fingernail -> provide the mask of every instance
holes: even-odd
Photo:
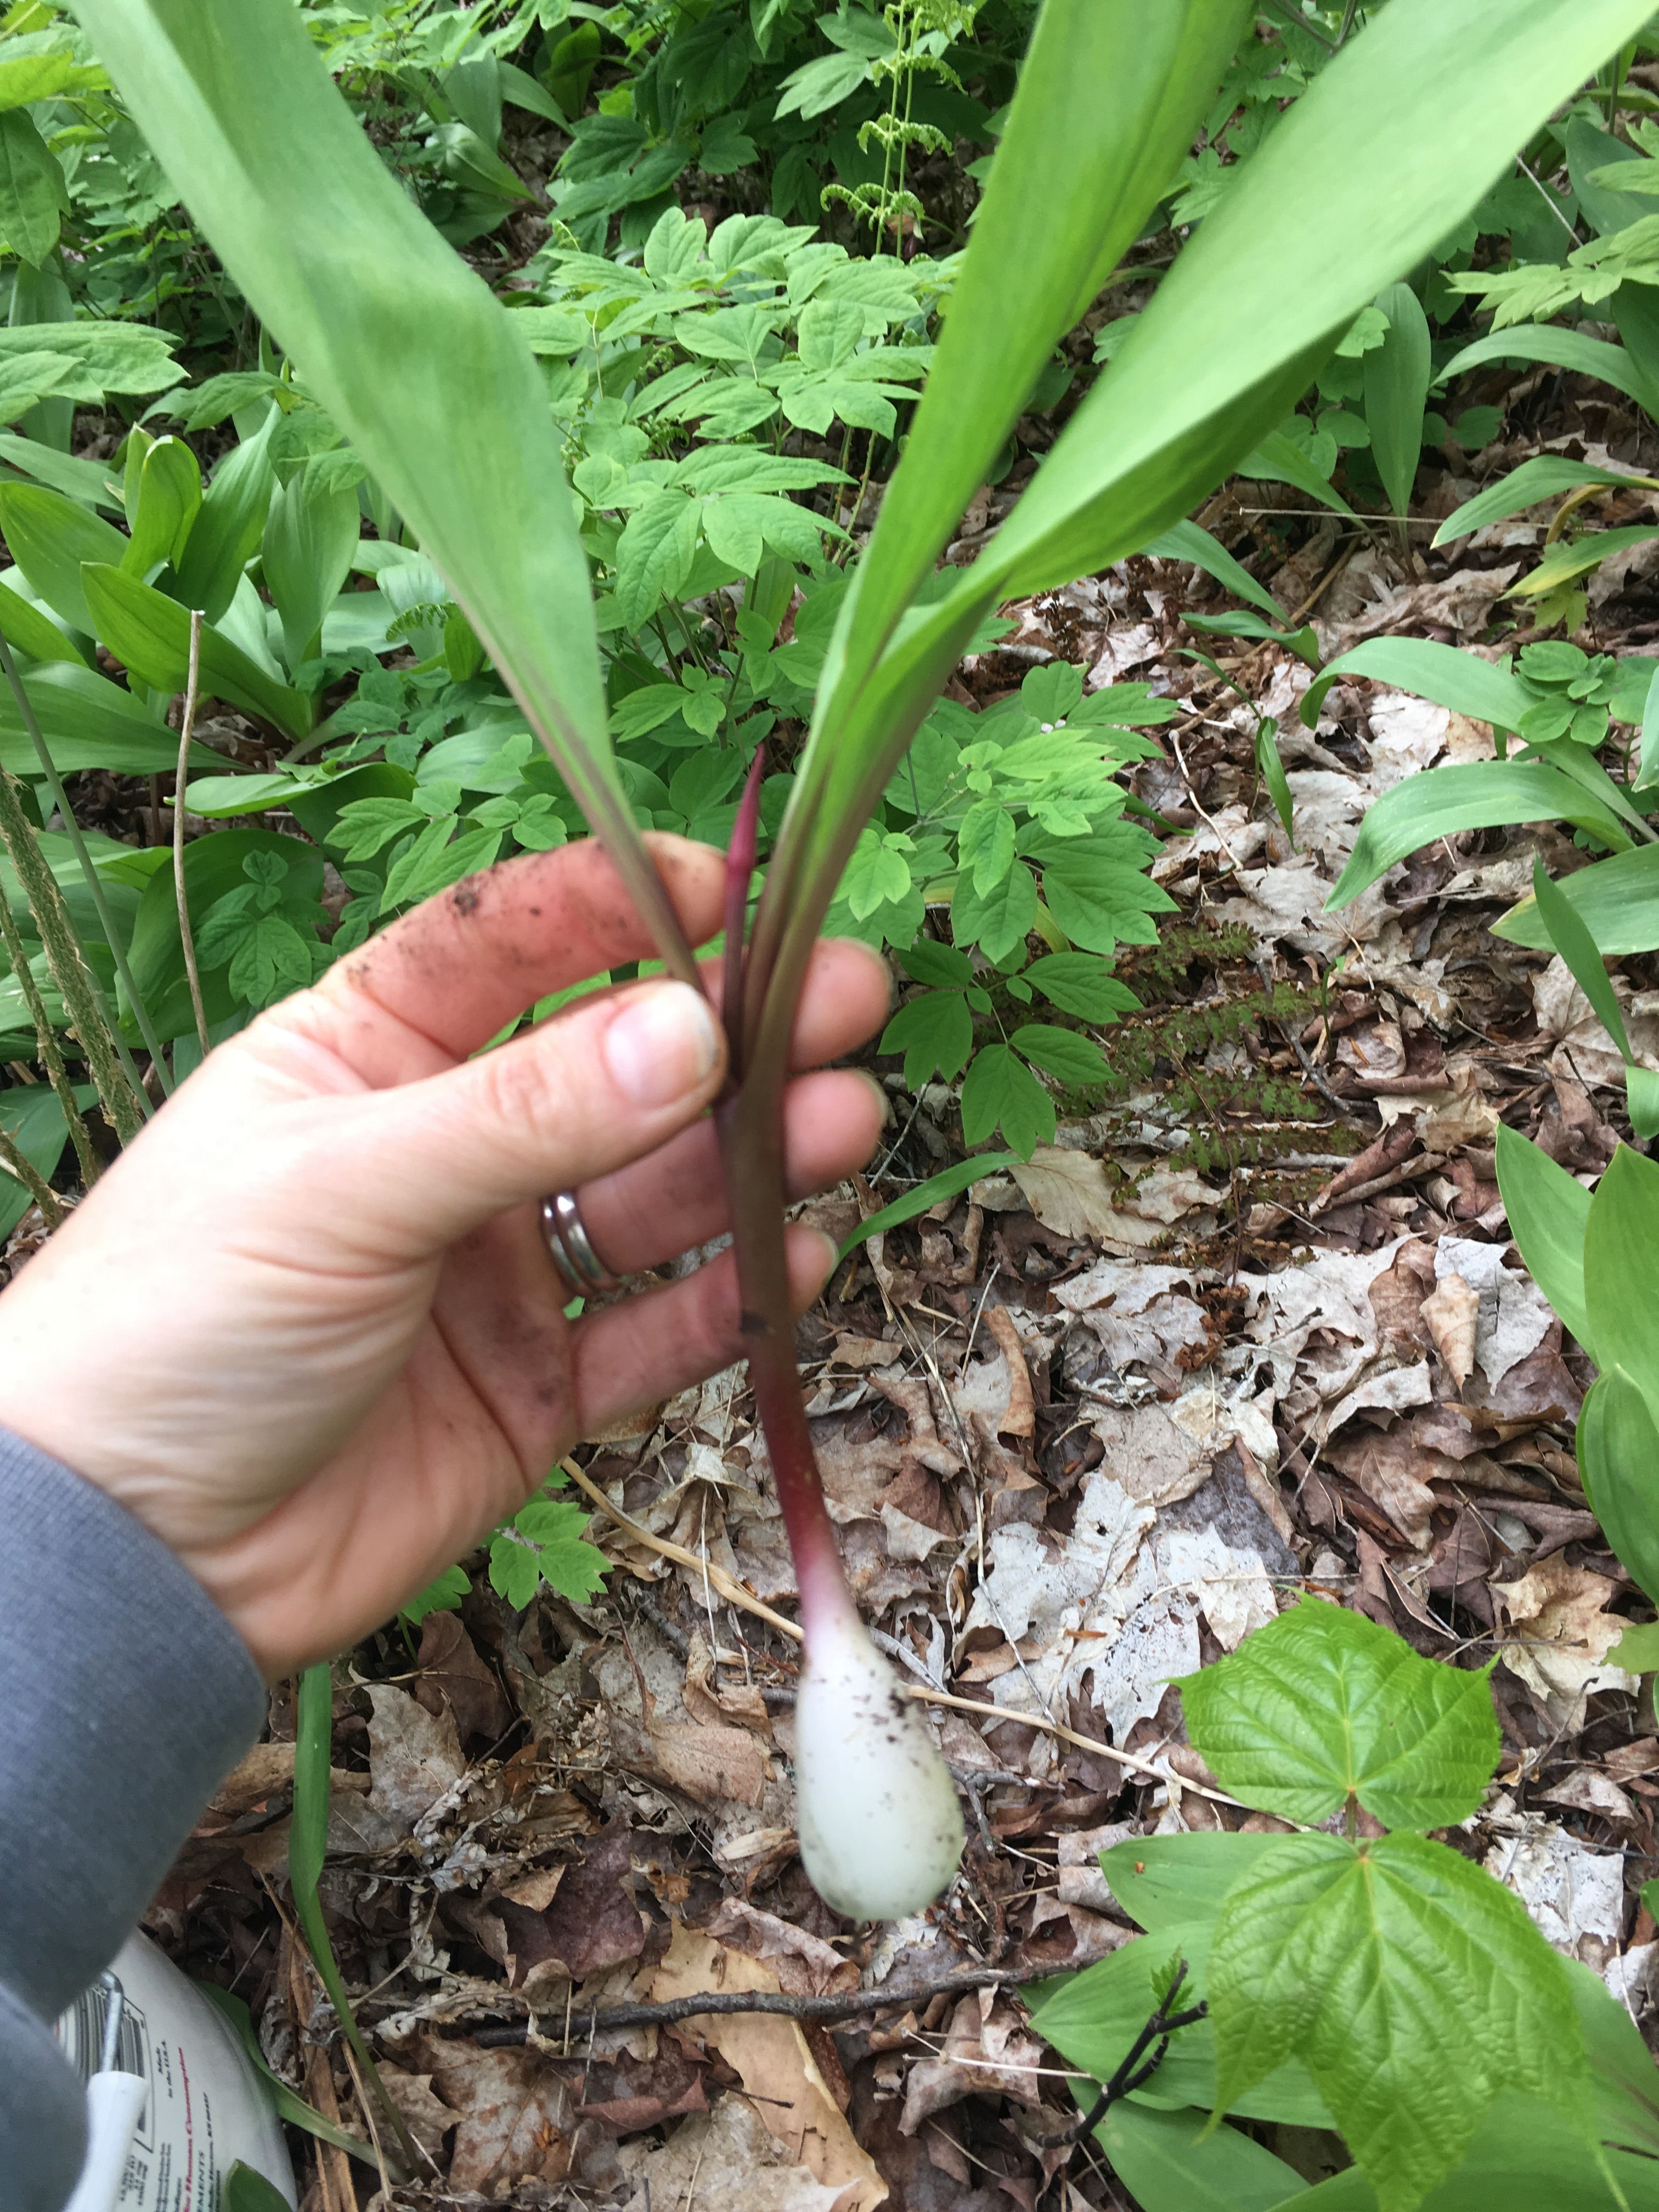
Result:
[[[840,1256],[839,1248],[835,1240],[824,1232],[814,1230],[809,1232],[817,1241],[822,1248],[821,1270],[817,1279],[820,1291],[826,1285],[836,1270]]]
[[[712,1009],[702,994],[678,981],[652,985],[626,1003],[605,1032],[602,1048],[607,1068],[618,1090],[634,1104],[647,1108],[666,1106],[702,1087],[719,1060],[721,1042]]]

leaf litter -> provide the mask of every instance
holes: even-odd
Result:
[[[1132,676],[1177,701],[1179,739],[1136,772],[1139,794],[1174,825],[1152,872],[1178,903],[1157,946],[1126,948],[1117,964],[1148,1010],[1111,1033],[1127,1073],[1105,1103],[1061,1109],[1054,1143],[863,1247],[799,1332],[804,1382],[831,1507],[864,1615],[927,1708],[970,1814],[969,1855],[948,1899],[918,1919],[872,1931],[837,1921],[801,1875],[790,1780],[795,1647],[765,1616],[790,1613],[794,1583],[763,1448],[739,1371],[714,1378],[578,1456],[626,1526],[595,1509],[586,1532],[613,1564],[603,1593],[509,1606],[478,1572],[462,1607],[384,1632],[337,1668],[334,1803],[321,1895],[361,2021],[429,2167],[380,2207],[482,2203],[830,2212],[1034,2206],[1059,2160],[1025,2136],[1069,2115],[1063,2069],[1011,1985],[1092,1963],[1135,1939],[1099,1867],[1100,1851],[1140,1836],[1277,1825],[1234,1802],[1188,1745],[1174,1679],[1225,1655],[1304,1592],[1369,1614],[1426,1655],[1492,1674],[1503,1747],[1497,1786],[1448,1841],[1505,1882],[1556,1948],[1592,1966],[1650,2031],[1659,1942],[1637,1892],[1659,1865],[1652,1683],[1620,1666],[1614,1648],[1640,1601],[1587,1509],[1572,1458],[1572,1422],[1592,1371],[1529,1279],[1508,1237],[1492,1153],[1500,1119],[1592,1182],[1624,1127],[1622,1059],[1560,963],[1493,939],[1489,926],[1565,848],[1553,830],[1473,832],[1413,857],[1335,915],[1324,902],[1376,799],[1429,766],[1491,757],[1486,726],[1376,684],[1340,682],[1309,732],[1297,719],[1310,672],[1271,641],[1231,658],[1237,696],[1194,669],[1182,611],[1221,603],[1194,571],[1146,557],[1008,611],[1012,638],[961,671],[981,705],[1051,657],[1087,665],[1091,689]],[[295,1959],[285,1887],[294,1711],[278,1690],[265,1741],[219,1791],[147,1917],[175,1955],[248,1996],[266,2057],[284,2080],[369,2131],[331,2013]],[[1292,608],[1314,592],[1322,657],[1384,634],[1478,642],[1538,529],[1522,520],[1428,556],[1317,522],[1281,572],[1229,490],[1200,517]],[[957,1152],[951,1087],[913,1095],[878,1060],[893,1112],[882,1182],[848,1185],[806,1210],[836,1237]],[[891,1990],[891,2003],[841,2021],[729,2013],[607,2027],[599,2015],[708,1993],[756,1992],[806,2003]],[[1652,634],[1659,604],[1638,562],[1592,585],[1595,650]],[[1635,961],[1613,977],[1638,1059],[1659,1065],[1659,977]],[[1294,846],[1255,783],[1259,715],[1276,718],[1293,806]],[[1111,2203],[1102,2170],[1079,2154],[1067,2202]],[[1567,389],[1549,438],[1595,459]],[[7,1254],[19,1266],[41,1235],[27,1216]]]

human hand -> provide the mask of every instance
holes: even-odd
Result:
[[[219,1602],[271,1679],[352,1644],[526,1500],[573,1443],[741,1358],[735,1264],[729,1250],[689,1278],[565,1322],[567,1296],[543,1243],[537,1201],[574,1187],[594,1248],[617,1273],[665,1262],[727,1227],[710,1104],[725,1078],[724,1041],[708,1005],[687,985],[660,980],[586,995],[503,1048],[467,1058],[541,996],[653,950],[599,845],[586,842],[504,863],[428,902],[214,1051],[0,1298],[0,1421],[107,1492],[167,1542]],[[816,1072],[791,1084],[787,1122],[791,1187],[799,1194],[841,1178],[869,1157],[882,1119],[875,1086],[854,1072]],[[819,946],[796,1027],[796,1065],[807,1068],[851,1049],[884,1018],[889,992],[884,965],[862,945],[830,940]],[[656,836],[653,851],[692,944],[719,928],[725,864],[713,849]],[[791,1280],[804,1310],[834,1265],[829,1239],[798,1225],[789,1232]]]

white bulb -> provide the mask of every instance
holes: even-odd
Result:
[[[919,1911],[942,1893],[955,1871],[965,1841],[961,1814],[951,1780],[917,1706],[902,1695],[893,1670],[856,1620],[838,1620],[816,1628],[810,1640],[795,1709],[795,1771],[800,1854],[813,1886],[835,1911],[860,1920],[890,1920]]]

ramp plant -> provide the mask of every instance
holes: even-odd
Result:
[[[1361,310],[1428,253],[1546,116],[1646,20],[1648,0],[1397,0],[1331,64],[1261,148],[1184,252],[1006,523],[969,568],[939,572],[938,559],[1050,360],[1170,187],[1246,24],[1244,0],[1047,0],[1036,25],[902,459],[840,608],[788,805],[748,934],[741,823],[726,947],[732,1085],[720,1115],[754,1387],[797,1566],[807,1652],[798,1729],[801,1841],[808,1872],[837,1907],[863,1916],[919,1910],[950,1880],[963,1831],[946,1771],[866,1638],[841,1571],[796,1376],[784,1267],[781,1103],[796,1001],[813,943],[869,815],[967,643],[1000,603],[1093,573],[1166,533],[1295,404]],[[695,981],[697,969],[637,830],[611,748],[589,578],[542,373],[512,317],[425,222],[353,122],[289,0],[77,0],[97,53],[210,243],[443,579],[612,857],[673,975]]]

